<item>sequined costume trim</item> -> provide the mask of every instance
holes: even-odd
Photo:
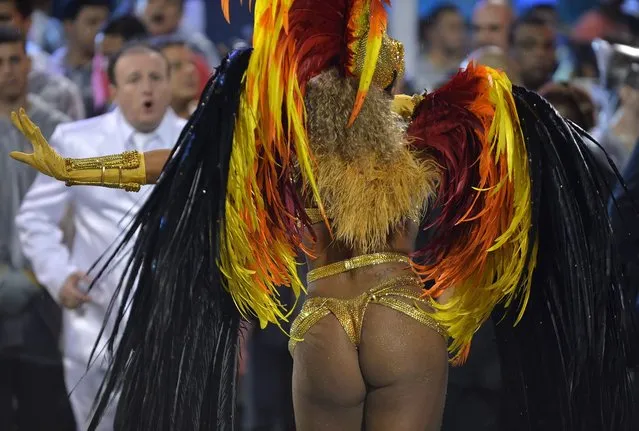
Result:
[[[299,315],[294,321],[291,328],[291,337],[289,341],[289,351],[292,355],[297,343],[303,341],[303,337],[309,329],[327,315],[332,314],[337,318],[353,345],[359,346],[364,317],[367,308],[370,303],[376,304],[390,308],[408,316],[435,331],[443,337],[447,337],[446,331],[434,320],[426,310],[430,307],[429,301],[421,297],[421,293],[408,287],[423,286],[418,277],[411,275],[401,275],[385,281],[366,292],[354,298],[344,299],[321,297],[312,297],[306,300]],[[412,302],[405,302],[406,298]]]

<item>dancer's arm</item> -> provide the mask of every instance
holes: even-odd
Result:
[[[162,171],[171,154],[171,150],[167,149],[161,149],[143,153],[144,159],[144,164],[146,168],[146,184],[155,184],[159,178]]]
[[[94,185],[112,188],[122,188],[128,191],[138,191],[142,185],[155,183],[159,177],[163,168],[171,154],[171,150],[158,150],[142,153],[135,151],[129,151],[119,154],[82,159],[63,158],[56,150],[51,147],[38,128],[29,118],[24,111],[20,110],[18,114],[12,113],[11,118],[14,125],[33,144],[34,152],[30,154],[18,152],[11,152],[11,157],[33,167],[44,174],[65,182],[68,186],[75,185]]]

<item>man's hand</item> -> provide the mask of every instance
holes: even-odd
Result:
[[[87,302],[91,301],[91,298],[79,288],[80,281],[86,280],[86,274],[79,272],[77,272],[70,275],[65,282],[59,294],[60,303],[67,309],[75,309]]]
[[[11,120],[14,126],[29,140],[33,147],[34,152],[30,154],[19,152],[11,152],[10,155],[14,159],[29,165],[46,175],[65,181],[68,177],[64,159],[50,146],[38,127],[30,120],[25,111],[21,108],[18,113],[11,112]]]

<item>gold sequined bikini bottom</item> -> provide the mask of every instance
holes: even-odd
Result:
[[[424,308],[429,308],[428,300],[421,297],[420,292],[409,288],[417,286],[422,287],[422,282],[414,275],[403,275],[387,280],[358,296],[354,298],[344,299],[321,297],[312,297],[306,300],[302,307],[301,312],[292,324],[289,343],[289,351],[292,355],[296,344],[301,341],[308,330],[326,316],[332,314],[337,318],[350,340],[356,347],[359,345],[364,317],[368,305],[372,303],[390,308],[408,316],[446,337],[446,332],[429,314]]]

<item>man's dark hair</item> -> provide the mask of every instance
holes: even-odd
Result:
[[[514,44],[516,32],[518,31],[520,27],[526,26],[530,26],[542,28],[548,28],[548,24],[542,19],[538,16],[533,13],[529,14],[523,15],[514,21],[510,28],[509,37],[509,45],[513,46]]]
[[[96,6],[106,7],[111,11],[112,7],[111,0],[68,0],[63,8],[61,17],[62,21],[74,21],[85,7]]]
[[[122,15],[112,18],[105,24],[101,31],[105,35],[119,36],[123,38],[125,42],[146,39],[149,35],[148,30],[142,21],[133,15]]]
[[[34,10],[34,5],[32,0],[0,0],[0,3],[13,3],[17,11],[24,19],[29,18],[32,14]]]
[[[524,11],[523,15],[535,14],[538,12],[557,12],[557,9],[556,5],[551,2],[547,3],[540,3],[530,7]]]
[[[442,3],[433,8],[429,13],[421,18],[419,24],[420,32],[420,36],[423,36],[426,32],[434,27],[437,23],[443,14],[451,12],[460,14],[460,9],[455,4],[451,3]]]
[[[170,74],[170,65],[168,59],[163,55],[161,51],[147,42],[133,41],[128,43],[113,56],[110,58],[107,69],[107,74],[110,84],[116,85],[115,69],[119,59],[129,54],[150,53],[155,53],[161,56],[164,60],[167,66],[167,74]]]
[[[4,25],[0,25],[0,45],[7,44],[17,43],[21,43],[26,53],[26,42],[25,37],[20,30],[12,26]]]

